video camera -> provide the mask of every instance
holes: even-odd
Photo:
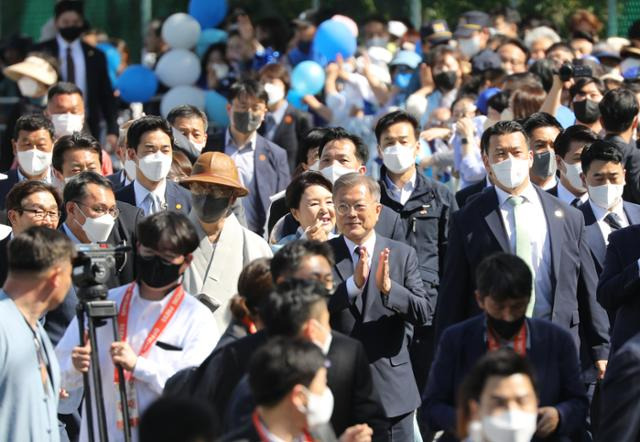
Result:
[[[117,274],[117,272],[123,268],[126,261],[126,254],[131,248],[124,243],[114,247],[104,243],[99,243],[95,244],[77,244],[76,247],[77,256],[73,263],[73,269],[72,276],[74,285],[78,288],[78,297],[82,300],[104,299],[108,290],[107,285],[108,281]]]
[[[560,78],[563,82],[569,81],[571,78],[588,77],[592,77],[592,71],[589,66],[580,64],[565,63],[558,69],[558,74]]]

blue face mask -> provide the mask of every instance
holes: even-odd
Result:
[[[412,73],[411,72],[407,72],[405,73],[399,73],[395,75],[394,80],[394,84],[400,88],[401,89],[406,89],[409,85],[410,81],[412,77]]]

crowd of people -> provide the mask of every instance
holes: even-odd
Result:
[[[555,441],[640,441],[640,305],[635,298],[640,283],[640,20],[629,27],[628,36],[603,38],[602,22],[589,11],[579,10],[569,16],[563,37],[546,18],[522,18],[511,8],[463,13],[452,32],[444,19],[431,20],[417,30],[408,22],[370,15],[360,25],[332,10],[305,10],[290,25],[279,18],[253,18],[247,11],[231,10],[220,27],[221,39],[204,49],[199,87],[225,96],[227,125],[193,104],[179,104],[161,117],[157,102],[125,103],[112,83],[106,57],[95,45],[110,38],[87,25],[81,0],[59,0],[55,6],[50,38],[33,45],[16,37],[3,46],[3,94],[18,97],[5,116],[0,163],[0,441],[99,441],[101,403],[109,440],[153,442],[270,441]],[[81,311],[89,310],[80,257],[88,244],[116,248],[113,271],[100,276],[115,309],[90,335]],[[356,54],[323,61],[314,50],[314,34],[326,19],[345,23],[360,38]],[[324,89],[315,95],[292,96],[291,70],[306,60],[324,64]],[[160,19],[150,22],[142,61],[153,67],[167,52]],[[125,42],[110,40],[122,53],[120,73],[129,59]]]

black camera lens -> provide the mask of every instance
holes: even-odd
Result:
[[[569,81],[573,76],[574,72],[574,67],[573,65],[569,63],[564,63],[560,68],[558,72],[558,74],[560,78],[563,82]]]

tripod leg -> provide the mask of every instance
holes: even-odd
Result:
[[[119,384],[119,390],[122,407],[123,423],[123,430],[124,434],[125,442],[131,442],[131,430],[130,425],[129,410],[126,387],[125,382],[124,371],[121,365],[117,364],[116,368],[118,372]],[[112,322],[114,342],[119,340],[118,330],[116,322],[113,318],[111,322]]]
[[[90,317],[88,323],[89,333],[89,337],[91,345],[91,367],[92,373],[95,383],[95,390],[96,406],[98,417],[98,428],[101,442],[108,442],[107,425],[104,404],[104,398],[101,373],[100,369],[97,343],[95,318]]]
[[[89,373],[86,371],[83,375],[83,383],[85,407],[86,421],[88,425],[88,436],[90,442],[94,442],[95,438],[93,422],[93,412],[92,407],[90,382]],[[84,323],[85,317],[83,303],[80,301],[77,305],[76,310],[77,319],[80,338],[80,345],[83,345],[85,337],[84,335],[85,331]]]

